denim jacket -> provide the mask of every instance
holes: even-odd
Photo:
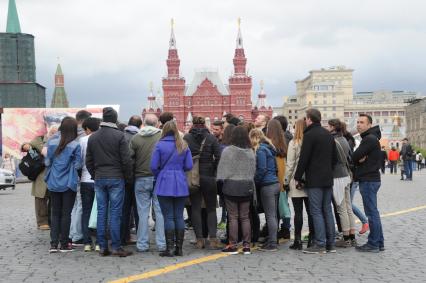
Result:
[[[70,189],[76,192],[79,178],[77,171],[82,168],[81,148],[79,143],[75,140],[69,143],[59,155],[56,155],[55,152],[59,144],[60,140],[59,138],[51,138],[47,144],[47,156],[45,157],[46,173],[44,179],[47,185],[49,191],[56,192],[64,192]]]

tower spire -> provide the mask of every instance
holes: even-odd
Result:
[[[66,92],[64,88],[64,76],[60,63],[58,63],[57,68],[55,74],[55,87],[51,103],[51,107],[54,108],[67,108],[69,107],[69,103],[67,97]]]
[[[19,19],[16,6],[15,0],[9,0],[8,13],[7,22],[6,33],[21,33],[21,31]]]
[[[241,32],[241,18],[238,18],[238,33],[236,43],[236,48],[238,49],[242,49],[243,47],[243,40]]]
[[[172,17],[171,22],[171,34],[169,42],[169,49],[176,49],[176,41],[174,33],[174,20]]]

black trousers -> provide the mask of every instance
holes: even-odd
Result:
[[[309,208],[309,199],[306,197],[302,197],[298,198],[292,198],[292,201],[294,209],[294,214],[295,240],[301,240],[301,233],[303,225],[303,204],[305,204],[305,209],[307,213],[308,217],[308,221],[309,231],[311,238],[314,236],[314,228],[312,216],[311,216]]]
[[[57,246],[60,241],[61,246],[65,247],[69,241],[69,235],[71,220],[71,213],[75,202],[76,192],[68,190],[64,192],[54,192],[50,191],[51,211],[51,228],[50,232],[51,240],[51,245]]]
[[[126,183],[122,210],[122,214],[120,234],[121,244],[125,245],[130,238],[131,214],[133,210],[133,212],[136,229],[137,231],[137,226],[139,222],[134,188],[134,183]]]

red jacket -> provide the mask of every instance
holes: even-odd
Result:
[[[388,154],[388,160],[391,161],[395,161],[399,160],[400,155],[398,151],[396,150],[390,150]]]

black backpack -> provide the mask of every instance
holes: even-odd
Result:
[[[19,168],[23,175],[27,177],[30,181],[35,181],[39,174],[43,171],[45,167],[44,162],[44,158],[38,151],[31,149],[23,158],[19,164]]]

